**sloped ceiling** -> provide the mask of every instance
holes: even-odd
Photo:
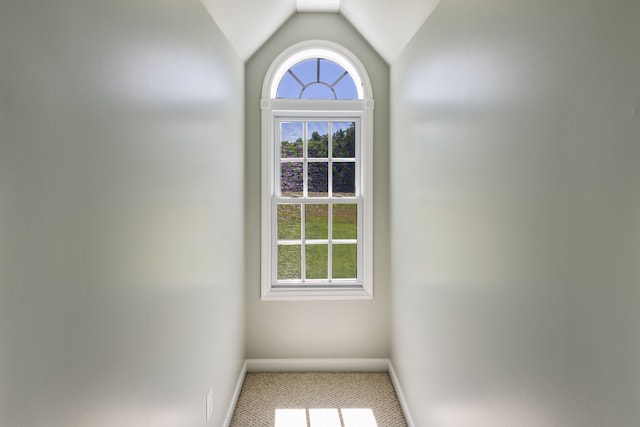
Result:
[[[342,14],[369,42],[388,63],[392,63],[441,0],[264,0],[201,0],[209,13],[243,60],[247,60],[291,15],[297,12],[337,12]]]
[[[340,0],[340,11],[368,41],[388,63],[392,63],[412,38],[441,0]]]

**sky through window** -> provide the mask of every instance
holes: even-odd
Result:
[[[358,95],[354,80],[345,69],[333,61],[322,58],[311,58],[299,62],[290,68],[282,78],[279,84],[276,97],[288,99],[357,99]]]

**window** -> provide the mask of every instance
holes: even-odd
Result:
[[[349,52],[336,44],[315,41],[302,43],[289,49],[279,56],[268,71],[263,88],[262,113],[262,299],[351,299],[372,297],[372,221],[371,136],[373,103],[370,86],[362,64]]]
[[[334,62],[323,58],[318,57],[304,60],[289,68],[279,83],[276,98],[295,99],[357,99],[358,94],[353,79],[346,70]]]

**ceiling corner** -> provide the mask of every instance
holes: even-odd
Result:
[[[392,64],[435,8],[442,0],[406,0],[392,2],[388,0],[215,0],[200,0],[205,8],[243,61],[248,60],[281,26],[284,22],[297,12],[337,12],[342,14],[363,36],[388,64]]]
[[[440,0],[404,0],[400,3],[383,0],[341,0],[340,11],[390,65],[392,64],[440,2]]]
[[[208,12],[243,61],[249,59],[269,37],[273,35],[288,18],[296,12],[296,0],[200,0]]]

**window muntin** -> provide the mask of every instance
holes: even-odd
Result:
[[[369,299],[373,298],[373,216],[372,189],[373,113],[374,105],[372,88],[365,69],[356,56],[340,45],[322,40],[300,42],[288,48],[276,58],[267,71],[262,89],[262,144],[261,293],[262,300]],[[290,94],[282,93],[287,79],[295,80],[288,71],[305,60],[315,61],[317,78],[318,58],[322,58],[320,65],[320,80],[334,85],[338,98],[321,99],[317,96],[306,95],[301,98],[300,92],[305,83],[289,84]],[[351,152],[334,152],[322,138],[304,146],[309,128],[323,123],[356,121],[356,145]],[[357,96],[340,95],[339,86],[352,80]],[[282,196],[281,205],[294,205],[280,208],[283,215],[279,231],[277,223],[278,204],[273,200]],[[280,252],[281,272],[278,280],[278,241],[283,247]],[[282,145],[281,133],[292,135]],[[292,122],[288,128],[280,128],[280,122]],[[336,73],[349,73],[337,82]],[[329,134],[320,127],[316,129],[319,135]],[[331,62],[338,65],[332,69],[324,66]],[[352,216],[356,215],[355,232]],[[283,175],[287,184],[282,187]]]
[[[280,168],[280,174],[274,177],[276,193],[272,200],[272,210],[274,217],[272,235],[276,236],[273,250],[276,254],[272,271],[272,286],[359,286],[361,282],[362,259],[361,228],[362,198],[360,193],[361,181],[359,162],[359,153],[361,149],[360,118],[347,119],[342,117],[333,119],[277,119],[279,148],[276,168]]]
[[[279,82],[276,97],[282,99],[358,99],[359,96],[355,82],[348,71],[338,64],[326,58],[317,57],[302,60],[288,69]]]

